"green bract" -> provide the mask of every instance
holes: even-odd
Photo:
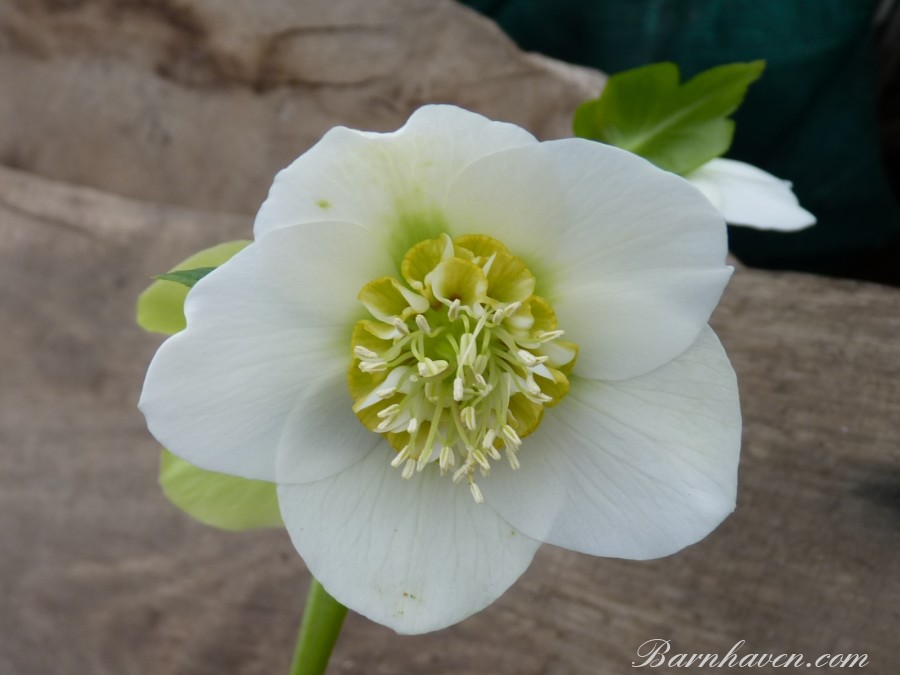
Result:
[[[157,279],[138,297],[136,319],[138,324],[147,331],[169,335],[183,330],[186,324],[182,308],[189,289],[182,283],[175,283],[171,280]],[[222,264],[252,242],[243,240],[237,240],[220,244],[203,250],[189,257],[170,270],[170,274],[180,271],[214,267]]]
[[[157,280],[168,281],[179,283],[186,287],[191,288],[201,279],[215,269],[215,267],[200,267],[192,269],[178,270],[153,277]]]
[[[164,494],[175,506],[204,524],[225,530],[236,531],[262,527],[283,526],[280,513],[274,483],[248,479],[202,470],[163,449],[160,464],[160,481]]]
[[[160,482],[164,493],[172,503],[187,514],[208,525],[227,530],[235,531],[263,527],[282,526],[282,522],[273,483],[236,477],[201,469],[163,449],[160,462]],[[147,331],[171,334],[182,331],[186,324],[182,306],[191,285],[251,243],[239,240],[217,245],[194,254],[174,267],[170,273],[160,276],[139,297],[137,305],[137,323]]]
[[[765,66],[764,60],[719,66],[703,72],[682,84],[677,64],[671,63],[658,63],[616,74],[610,77],[601,96],[579,106],[575,114],[573,128],[576,136],[599,141],[625,149],[641,156],[663,169],[683,175],[724,154],[730,147],[734,131],[734,123],[729,117],[741,103],[750,84],[760,77]]]

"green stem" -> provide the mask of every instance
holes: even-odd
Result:
[[[332,650],[340,632],[347,609],[328,594],[316,579],[312,577],[290,670],[288,675],[324,675]]]

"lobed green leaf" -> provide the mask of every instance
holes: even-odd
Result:
[[[731,146],[735,124],[729,117],[742,102],[750,85],[760,77],[765,67],[764,60],[719,66],[703,72],[682,84],[677,64],[671,63],[658,63],[619,73],[610,77],[600,97],[582,104],[575,112],[573,129],[576,136],[599,141],[634,152],[666,170],[683,175],[724,154]]]

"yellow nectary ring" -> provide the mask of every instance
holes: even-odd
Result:
[[[408,250],[400,266],[402,280],[383,276],[364,285],[358,297],[373,318],[357,322],[351,338],[352,359],[347,377],[356,415],[367,428],[384,435],[397,452],[392,461],[406,479],[435,461],[443,475],[453,468],[453,481],[467,480],[474,499],[480,503],[482,495],[474,479],[476,471],[487,477],[492,460],[500,460],[503,452],[513,468],[519,467],[517,452],[523,438],[539,426],[544,407],[556,404],[568,391],[568,377],[577,356],[577,345],[562,340],[554,312],[545,300],[533,294],[536,280],[522,261],[510,253],[501,242],[483,235],[468,235],[452,239],[446,234],[420,242]]]

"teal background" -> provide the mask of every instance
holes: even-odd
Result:
[[[875,63],[872,22],[874,0],[469,0],[465,3],[493,18],[522,48],[613,73],[648,63],[670,60],[678,63],[685,78],[718,64],[766,58],[767,68],[736,115],[737,133],[729,157],[753,163],[780,177],[791,180],[802,204],[817,216],[819,223],[809,230],[788,234],[730,227],[731,248],[743,262],[756,266],[875,278],[880,274],[866,262],[896,248],[900,254],[900,213],[887,181],[880,156],[875,107]]]

